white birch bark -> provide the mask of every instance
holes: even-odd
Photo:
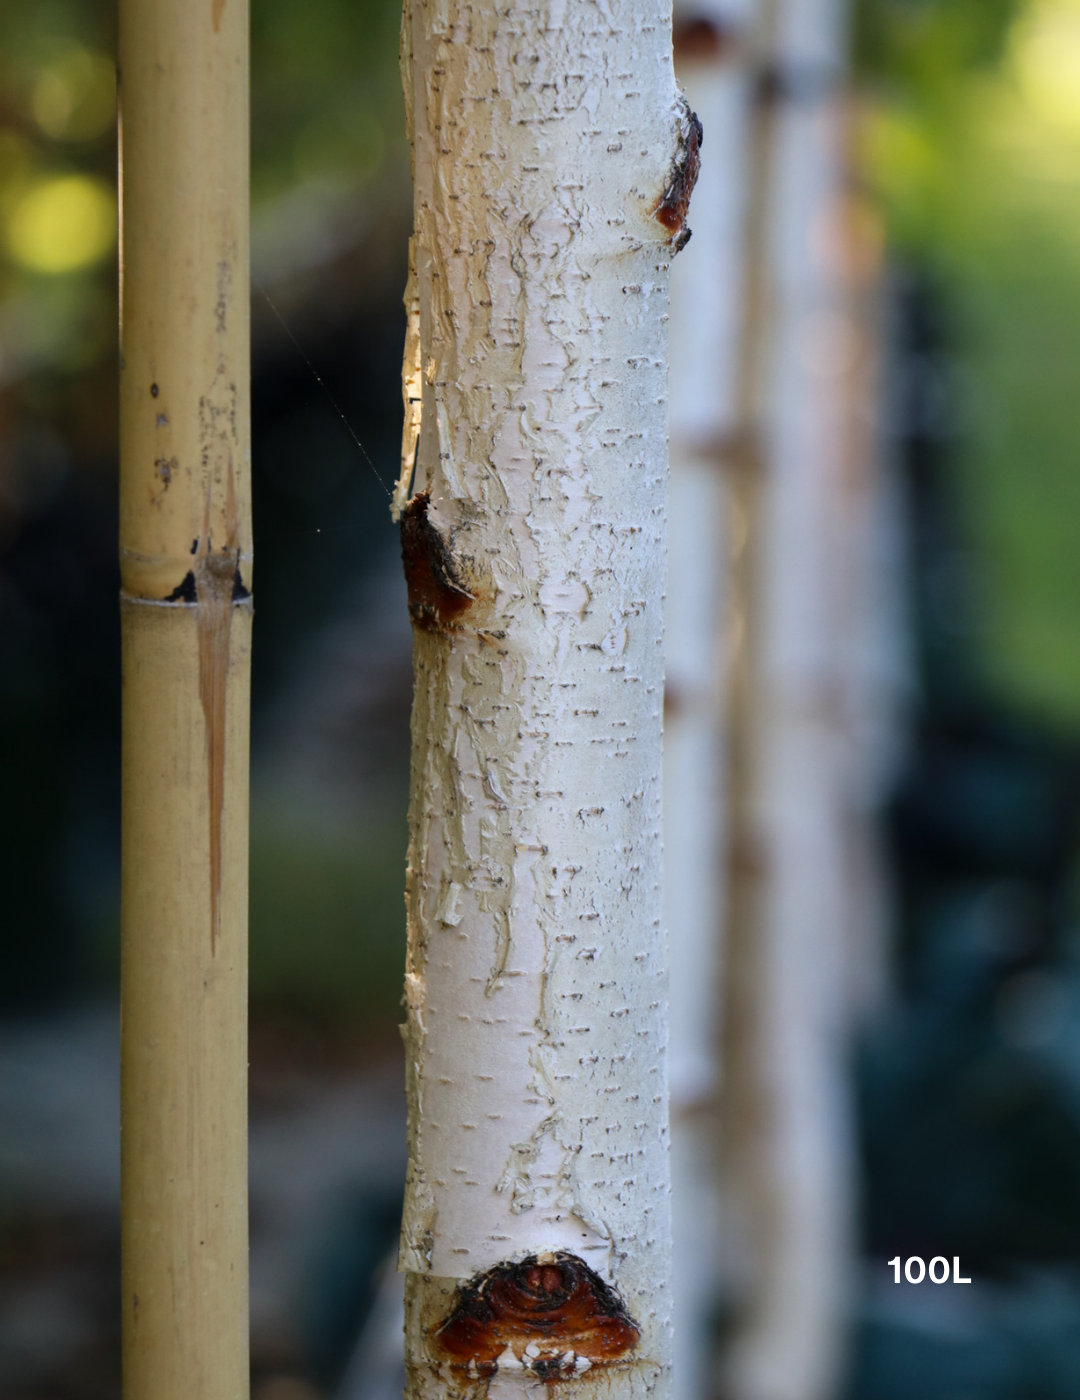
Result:
[[[713,1321],[723,1286],[716,1099],[718,1092],[723,914],[725,893],[724,680],[727,623],[728,511],[727,457],[738,429],[737,392],[750,87],[745,59],[748,0],[716,0],[712,5],[675,5],[676,73],[706,132],[694,202],[694,239],[673,268],[669,333],[671,465],[664,747],[664,918],[671,942],[671,1074],[675,1330],[675,1393],[678,1400],[699,1400],[711,1391]]]
[[[740,15],[727,4],[711,20],[695,7],[696,27],[710,25],[717,49],[711,51],[705,38],[676,64],[679,79],[707,134],[694,201],[694,240],[673,269],[669,334],[671,467],[665,709],[665,919],[672,937],[672,1105],[692,1106],[712,1100],[717,1085],[716,1045],[723,888],[722,750],[725,578],[727,567],[724,459],[737,426],[736,393],[749,82],[736,48]]]
[[[538,1379],[558,1374],[584,1395],[667,1395],[670,1351],[665,954],[660,903],[660,758],[666,445],[665,328],[672,233],[654,215],[693,136],[673,81],[669,13],[626,0],[493,5],[414,0],[404,22],[403,63],[414,147],[415,221],[405,392],[413,407],[398,498],[414,626],[413,768],[408,879],[407,1047],[411,1153],[402,1236],[409,1396],[532,1393]],[[460,1286],[492,1270],[531,1307],[575,1295],[578,1320],[543,1331],[500,1314],[470,1327],[500,1296],[490,1277],[470,1294]],[[470,1297],[473,1320],[446,1328]]]
[[[880,215],[867,198],[853,190],[848,194],[843,225],[848,333],[841,387],[844,404],[844,454],[839,595],[845,750],[845,788],[848,809],[849,889],[845,938],[849,1015],[855,1028],[883,1012],[892,991],[894,893],[883,843],[882,808],[892,791],[903,762],[915,691],[906,572],[908,515],[898,464],[886,431],[883,386],[889,375],[884,349],[890,339],[886,322],[889,297],[883,264],[884,232]],[[852,103],[847,114],[848,144],[854,140],[861,114]]]
[[[778,0],[765,41],[760,121],[772,124],[758,157],[764,160],[767,241],[754,256],[765,259],[759,286],[757,363],[747,369],[760,380],[747,394],[758,484],[746,495],[748,676],[742,702],[741,743],[749,770],[735,863],[744,886],[731,948],[726,1143],[745,1235],[747,1303],[728,1360],[726,1391],[735,1400],[824,1400],[835,1392],[841,1361],[854,1201],[846,1081],[847,994],[843,941],[850,890],[844,774],[839,574],[843,442],[841,379],[843,309],[831,229],[841,191],[841,142],[836,89],[842,54],[844,7],[838,0]]]

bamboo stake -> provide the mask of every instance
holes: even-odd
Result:
[[[120,0],[122,208],[121,545],[124,690],[122,938],[122,1109],[123,1343],[125,1400],[238,1400],[248,1394],[246,1085],[248,700],[251,609],[250,584],[247,0]]]

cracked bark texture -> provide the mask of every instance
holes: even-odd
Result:
[[[613,1287],[641,1333],[628,1355],[570,1371],[579,1395],[667,1395],[670,1345],[665,959],[660,894],[660,766],[666,458],[666,324],[668,267],[681,235],[654,216],[685,151],[691,122],[673,81],[669,11],[620,1],[491,5],[414,0],[404,16],[402,60],[414,156],[415,200],[404,389],[408,409],[396,510],[403,517],[414,631],[413,769],[408,870],[407,1042],[410,1156],[399,1265],[406,1273],[409,1396],[530,1393],[545,1372],[532,1356],[508,1352],[487,1380],[441,1353],[435,1331],[452,1311],[458,1283],[513,1260],[576,1257]],[[446,583],[463,608],[443,608]]]

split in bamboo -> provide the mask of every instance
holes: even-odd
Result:
[[[123,1347],[125,1400],[242,1400],[248,1393],[246,1085],[248,707],[251,612],[248,247],[248,0],[121,0],[120,71],[122,188],[121,531],[123,669],[122,1104]]]

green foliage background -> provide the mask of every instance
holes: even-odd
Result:
[[[950,318],[961,412],[957,485],[968,546],[974,551],[979,589],[975,645],[986,679],[1004,703],[1047,725],[1073,730],[1080,721],[1080,372],[1080,8],[1071,0],[861,0],[856,17],[856,64],[872,101],[861,150],[863,174],[881,201],[894,254],[917,265],[939,288]]]

